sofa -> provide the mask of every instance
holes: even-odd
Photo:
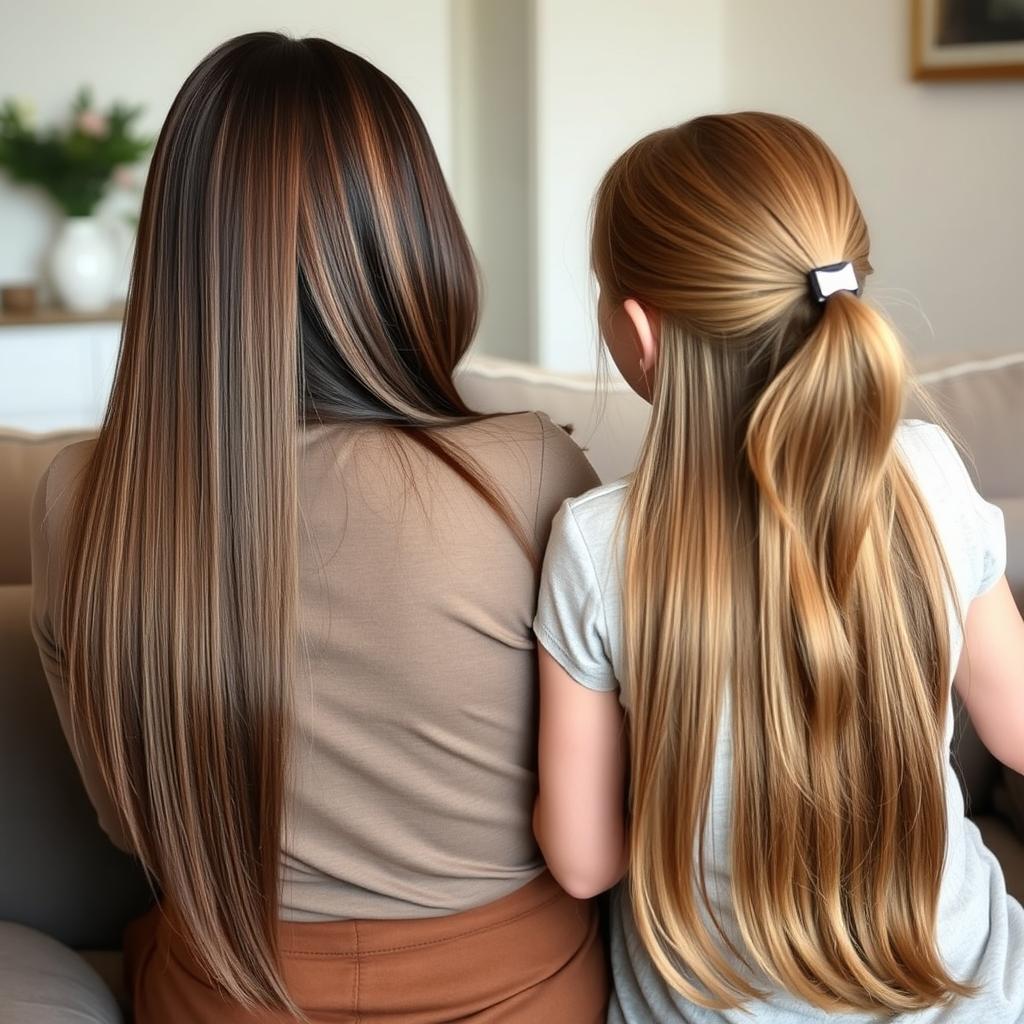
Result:
[[[29,510],[36,482],[55,452],[81,435],[34,435],[0,431],[0,825],[5,840],[0,844],[0,1024],[58,1024],[62,1021],[115,1022],[121,1019],[120,959],[117,950],[123,925],[151,902],[151,889],[136,863],[112,846],[98,827],[61,734],[30,634]],[[919,382],[973,458],[981,491],[1004,509],[1009,537],[1009,577],[1019,604],[1024,605],[1024,361],[1024,352],[992,359],[951,363],[920,374]],[[513,363],[470,357],[459,373],[459,386],[471,405],[485,411],[543,410],[556,422],[570,427],[604,481],[629,471],[647,422],[648,408],[621,383],[610,383],[599,393],[593,378],[557,375]],[[1024,900],[1024,781],[989,757],[960,711],[955,752],[971,814],[1003,866],[1009,889]],[[77,1002],[58,1008],[48,1001],[48,979],[59,978]]]

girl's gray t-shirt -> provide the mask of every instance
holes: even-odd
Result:
[[[1001,868],[966,815],[959,785],[948,757],[946,761],[947,846],[939,899],[938,945],[952,976],[978,985],[977,996],[894,1018],[906,1024],[1018,1024],[1024,1020],[1024,909],[1007,894]],[[621,601],[622,532],[618,525],[628,482],[619,481],[566,501],[555,520],[545,561],[535,626],[539,641],[578,683],[593,690],[617,691],[627,712],[630,695],[622,690],[623,668]],[[980,498],[959,455],[941,428],[909,420],[898,429],[897,444],[926,501],[947,556],[961,610],[994,585],[1006,571],[1005,533],[1001,511]],[[612,958],[614,989],[608,1016],[609,1024],[699,1024],[824,1021],[873,1022],[881,1018],[865,1014],[828,1015],[758,976],[754,979],[769,997],[732,1011],[709,1010],[685,1000],[667,986],[649,960],[638,937],[624,886],[612,898]],[[713,768],[706,852],[707,880],[714,911],[732,939],[742,949],[731,908],[729,850],[731,790],[731,733],[726,706]],[[964,639],[955,617],[951,614],[951,664],[957,665]],[[952,741],[953,714],[947,714],[947,749]]]

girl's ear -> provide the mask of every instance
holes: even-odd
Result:
[[[655,367],[659,351],[659,326],[655,315],[646,311],[635,299],[629,298],[623,304],[623,310],[631,323],[633,330],[630,332],[642,372],[646,375],[651,375]]]

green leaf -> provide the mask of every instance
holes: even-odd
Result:
[[[152,148],[152,139],[135,132],[134,126],[143,108],[114,102],[103,115],[108,123],[106,133],[96,136],[82,132],[75,121],[82,112],[94,110],[92,91],[83,85],[72,102],[70,124],[44,129],[30,129],[24,122],[18,105],[11,98],[0,103],[0,165],[16,181],[41,187],[70,215],[89,215],[103,197],[115,169],[120,165],[137,163]]]

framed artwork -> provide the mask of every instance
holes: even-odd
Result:
[[[914,77],[919,79],[1024,77],[1024,0],[912,0],[912,65]]]

